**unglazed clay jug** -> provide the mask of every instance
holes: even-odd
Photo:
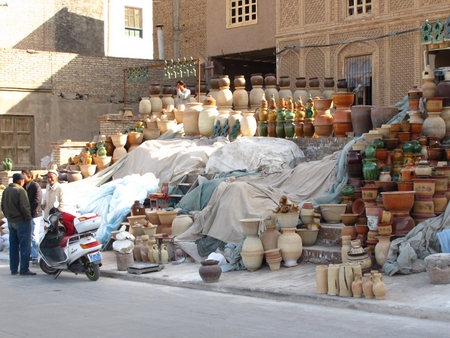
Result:
[[[161,246],[161,260],[163,264],[168,264],[169,260],[168,252],[167,247],[167,245],[163,244]]]
[[[375,247],[375,258],[377,262],[380,266],[382,266],[386,263],[389,250],[390,246],[390,237],[392,236],[377,236],[375,237],[379,240]]]
[[[357,298],[361,298],[363,293],[362,283],[363,285],[361,273],[356,273],[354,276],[354,280],[352,284],[352,289],[353,297]]]
[[[217,282],[220,278],[222,271],[221,267],[218,265],[219,261],[215,260],[206,260],[200,263],[203,265],[200,267],[198,272],[203,281],[207,283],[213,283]]]
[[[374,273],[373,276],[373,286],[372,290],[374,295],[377,300],[383,300],[385,299],[386,291],[386,286],[383,280],[381,273]]]
[[[281,234],[278,230],[277,232],[276,226],[270,226],[272,227],[267,227],[265,232],[261,234],[260,238],[263,245],[264,251],[275,249],[277,248],[278,239]]]
[[[369,299],[373,299],[374,298],[373,287],[372,274],[370,273],[365,273],[364,276],[363,286],[363,291],[365,298]]]

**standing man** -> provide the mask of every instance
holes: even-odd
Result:
[[[186,106],[186,104],[190,102],[190,96],[191,92],[188,88],[187,90],[185,83],[183,81],[179,80],[178,82],[177,80],[177,109],[179,109],[178,107],[181,105]]]
[[[20,261],[20,275],[37,275],[29,270],[29,262],[31,247],[31,211],[27,193],[23,187],[25,180],[24,175],[17,173],[13,175],[13,182],[4,190],[1,202],[1,208],[8,221],[10,250],[10,270],[12,275],[18,274],[19,264]]]
[[[40,237],[40,228],[42,212],[42,206],[41,208],[42,198],[42,190],[39,184],[32,180],[32,173],[28,170],[22,170],[22,173],[25,177],[25,182],[24,186],[23,186],[27,193],[30,205],[32,218],[31,223],[32,227],[31,240],[31,258],[34,265],[38,262],[38,249]]]
[[[55,170],[49,170],[47,177],[48,184],[47,185],[44,204],[41,206],[44,211],[44,216],[46,220],[49,215],[51,209],[53,208],[54,202],[58,202],[59,204],[58,210],[64,211],[67,207],[65,202],[63,189],[58,181],[58,172]]]

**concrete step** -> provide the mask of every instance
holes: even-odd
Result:
[[[303,247],[302,254],[300,258],[300,262],[308,262],[318,264],[325,264],[323,265],[331,264],[342,263],[341,252],[341,246],[333,245],[324,245],[317,244],[307,247]]]
[[[344,226],[342,223],[336,224],[321,223],[321,228],[320,228],[317,240],[315,244],[318,245],[322,245],[341,246],[341,233],[342,229]]]

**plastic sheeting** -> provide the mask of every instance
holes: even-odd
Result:
[[[295,143],[287,139],[260,137],[243,137],[236,140],[230,144],[215,151],[211,156],[206,165],[206,173],[217,172],[229,172],[237,170],[245,170],[251,172],[260,172],[268,174],[279,172],[287,168],[293,168],[300,163],[306,160],[305,156]]]

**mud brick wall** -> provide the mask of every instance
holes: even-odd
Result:
[[[69,158],[80,154],[82,150],[86,147],[86,142],[73,142],[70,140],[62,140],[64,141],[54,142],[51,143],[53,159],[53,162],[59,166],[59,165],[67,163]]]

